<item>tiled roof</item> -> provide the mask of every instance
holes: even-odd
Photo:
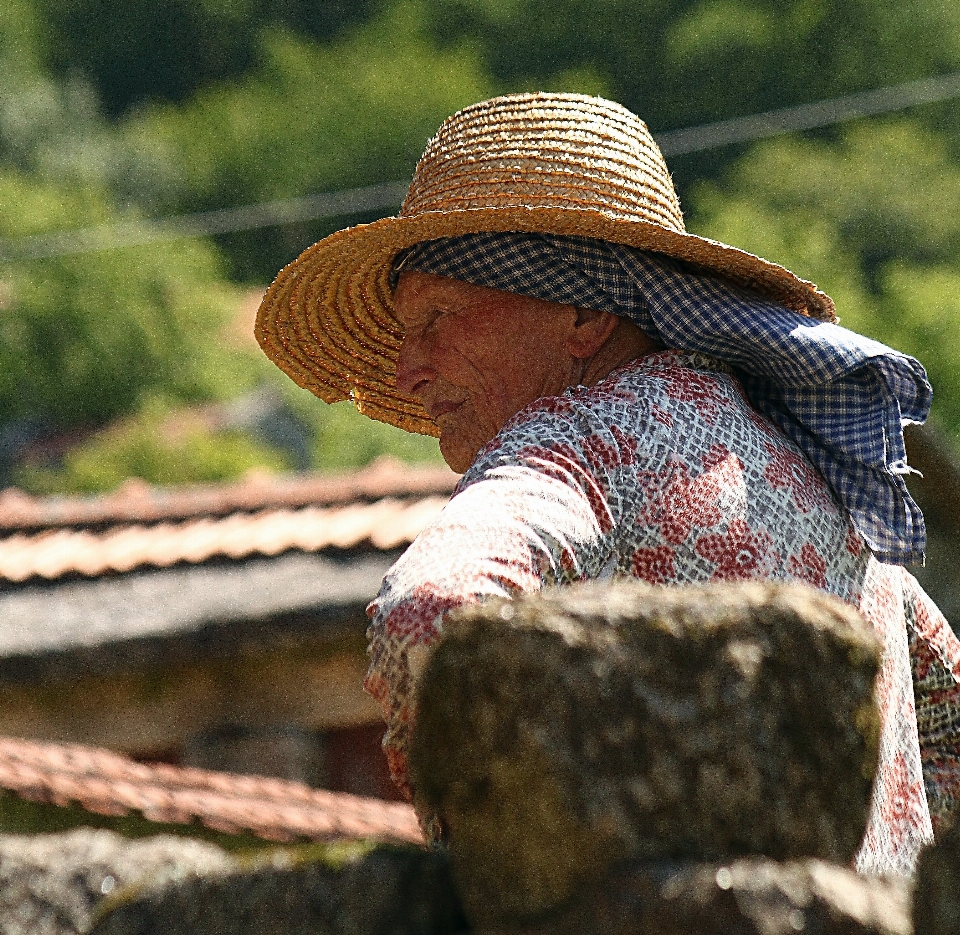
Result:
[[[408,466],[389,458],[380,458],[364,470],[338,475],[286,475],[256,474],[237,482],[162,489],[132,478],[111,494],[86,497],[32,497],[12,487],[0,493],[0,529],[17,530],[127,523],[148,523],[202,516],[221,516],[236,512],[251,512],[271,508],[293,508],[310,505],[330,505],[372,501],[387,497],[414,497],[450,494],[459,477],[443,466]]]
[[[384,552],[408,544],[437,514],[453,490],[457,477],[446,468],[409,468],[393,462],[381,462],[362,472],[336,477],[309,476],[259,477],[232,484],[161,490],[139,482],[129,482],[112,495],[84,498],[31,498],[13,489],[0,494],[0,581],[16,583],[34,579],[57,579],[70,574],[89,577],[183,564],[198,564],[217,558],[238,560],[253,556],[271,556],[290,551],[313,552],[364,547]]]
[[[105,750],[69,744],[52,744],[0,737],[0,788],[29,801],[60,806],[76,805],[92,813],[107,816],[138,815],[163,825],[199,822],[209,829],[228,834],[249,833],[269,841],[325,841],[347,838],[368,838],[423,843],[414,814],[408,805],[313,789],[301,783],[170,766],[141,764]]]

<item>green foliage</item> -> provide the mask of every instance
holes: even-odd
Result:
[[[0,7],[0,62],[8,75],[21,76],[38,73],[41,69],[41,64],[43,55],[42,24],[36,10],[29,0],[5,0]]]
[[[27,0],[5,0],[0,5],[0,169],[16,168],[38,179],[46,179],[61,187],[99,188],[118,203],[139,205],[148,209],[160,202],[173,180],[151,159],[151,155],[126,144],[123,136],[115,134],[103,118],[94,88],[78,73],[71,73],[66,80],[58,80],[44,70],[46,32],[43,20]]]
[[[443,119],[458,108],[493,92],[476,58],[468,49],[437,50],[423,35],[418,5],[405,0],[332,47],[323,47],[281,28],[263,36],[263,66],[247,80],[202,92],[183,107],[157,107],[129,122],[124,133],[129,145],[166,164],[176,183],[181,209],[216,208],[410,177],[425,143]],[[264,281],[315,239],[344,224],[344,218],[231,237],[226,243],[236,277]]]
[[[169,414],[164,404],[151,400],[138,415],[115,424],[67,452],[62,466],[53,469],[27,464],[15,471],[15,482],[21,488],[36,494],[58,494],[103,492],[115,489],[128,477],[136,477],[153,484],[170,485],[233,480],[252,469],[279,471],[290,467],[280,453],[235,430],[222,431],[209,428],[198,415],[187,412]]]
[[[0,7],[0,239],[127,218],[213,209],[409,177],[427,139],[453,110],[499,91],[546,89],[602,93],[636,110],[656,132],[960,69],[960,0],[533,0],[6,0]],[[374,216],[356,215],[220,237],[216,243],[188,242],[0,265],[0,421],[36,417],[56,426],[90,426],[128,415],[116,432],[96,437],[67,460],[62,477],[31,480],[50,489],[95,489],[128,472],[151,480],[232,477],[256,462],[279,465],[276,452],[242,437],[202,430],[180,449],[166,441],[149,399],[180,403],[225,398],[266,379],[289,383],[263,361],[231,349],[221,329],[240,301],[229,279],[263,283],[312,241],[338,227]],[[777,260],[819,283],[835,297],[844,323],[919,356],[932,373],[941,420],[960,433],[960,351],[955,337],[960,260],[960,104],[917,108],[909,119],[880,120],[672,160],[692,228]],[[346,404],[327,407],[288,384],[284,395],[311,431],[315,465],[331,469],[355,466],[385,451],[410,459],[438,458],[436,443],[361,418]]]
[[[220,331],[238,301],[238,292],[224,281],[216,254],[206,244],[188,241],[132,249],[95,252],[49,260],[7,262],[0,270],[0,423],[19,417],[39,418],[52,426],[97,425],[135,409],[147,396],[161,394],[180,400],[222,398],[251,384],[256,370],[249,357],[229,351],[219,339]],[[0,171],[0,236],[21,237],[41,231],[109,221],[118,217],[104,197],[93,189],[65,189],[37,182],[16,171]]]
[[[862,122],[845,129],[835,145],[818,144],[795,137],[761,144],[728,175],[733,183],[723,190],[787,212],[802,211],[833,223],[843,241],[856,252],[861,267],[871,275],[894,257],[913,263],[951,262],[960,255],[960,170],[943,137],[910,119]]]
[[[36,157],[41,139],[60,132],[64,124],[70,124],[69,130],[77,130],[74,118],[78,102],[69,100],[78,96],[76,86],[58,85],[43,73],[43,58],[42,21],[28,0],[6,0],[0,7],[0,165],[15,166],[30,170],[36,169]]]
[[[715,0],[427,0],[428,18],[436,35],[448,42],[473,41],[496,79],[513,87],[534,90],[571,67],[588,66],[594,69],[612,97],[637,112],[656,132],[807,102],[954,70],[960,65],[960,3],[935,0]],[[713,174],[743,151],[735,147],[714,153],[684,157],[674,168],[683,184],[698,175]]]
[[[140,102],[158,99],[181,102],[210,82],[237,77],[252,69],[257,60],[259,32],[265,27],[284,25],[315,38],[330,40],[346,27],[368,17],[374,7],[373,0],[205,0],[38,0],[49,34],[49,60],[59,74],[67,76],[78,71],[92,81],[108,113],[116,117]]]
[[[236,480],[251,470],[284,471],[292,467],[286,454],[239,429],[218,427],[218,419],[203,409],[177,409],[157,398],[149,399],[136,414],[116,422],[67,451],[60,465],[22,464],[14,473],[14,483],[24,490],[37,495],[91,493],[113,490],[129,476],[154,484],[171,485]],[[358,468],[381,456],[391,456],[409,462],[443,463],[436,438],[414,435],[359,415],[349,402],[328,406],[294,387],[294,409],[312,431],[311,452],[313,469],[334,472]]]
[[[960,6],[935,0],[916,0],[908,5],[891,0],[561,0],[428,0],[428,18],[436,34],[451,42],[468,35],[479,46],[496,77],[509,81],[542,79],[578,64],[590,64],[606,78],[615,96],[663,129],[709,119],[763,110],[778,104],[796,103],[949,70],[960,62]]]
[[[315,427],[313,446],[313,461],[316,468],[331,471],[344,470],[361,466],[380,456],[387,455],[409,462],[425,462],[442,463],[438,441],[432,437],[412,434],[360,415],[349,401],[328,406],[313,399],[308,417]]]
[[[771,259],[818,283],[834,298],[843,324],[918,357],[928,369],[935,389],[934,411],[951,431],[960,437],[960,343],[956,339],[960,307],[960,170],[941,138],[911,120],[853,125],[835,144],[788,138],[759,145],[730,171],[721,183],[704,183],[694,191],[690,228]]]

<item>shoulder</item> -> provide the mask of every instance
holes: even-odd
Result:
[[[581,409],[604,420],[634,426],[643,431],[658,432],[673,425],[677,418],[684,422],[699,421],[708,426],[717,425],[725,413],[729,419],[733,414],[751,420],[759,418],[747,403],[739,382],[728,366],[706,355],[670,350],[646,356],[619,369],[592,388],[574,388],[566,394],[575,409]]]
[[[659,407],[665,411],[683,410],[688,418],[699,418],[708,424],[714,424],[723,409],[732,405],[739,409],[745,406],[745,398],[738,380],[728,366],[706,355],[670,350],[647,356],[616,372],[596,387],[599,399],[628,395],[637,402]]]
[[[582,485],[592,479],[606,489],[615,473],[622,483],[624,468],[629,476],[641,468],[648,471],[673,461],[690,459],[697,465],[714,451],[718,441],[777,432],[748,405],[736,378],[726,366],[706,356],[666,350],[637,360],[619,369],[593,387],[570,387],[562,395],[539,398],[515,415],[480,453],[461,483],[461,489],[505,467],[520,464],[538,471],[542,476]]]
[[[539,398],[517,413],[478,455],[465,480],[517,457],[548,451],[554,455],[588,462],[598,469],[641,459],[656,461],[671,453],[675,456],[700,440],[730,431],[732,423],[741,437],[745,431],[777,432],[748,405],[735,375],[723,364],[704,355],[673,351],[664,351],[633,361],[617,370],[593,387],[570,387],[562,395]]]

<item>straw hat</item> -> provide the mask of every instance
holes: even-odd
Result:
[[[400,394],[395,387],[396,362],[404,331],[394,312],[387,274],[398,252],[421,241],[485,231],[517,231],[593,237],[655,251],[690,262],[770,296],[790,308],[821,320],[835,320],[833,303],[822,291],[780,266],[721,243],[686,233],[680,207],[663,157],[642,120],[621,106],[602,99],[570,94],[524,94],[501,97],[470,106],[445,121],[422,155],[399,216],[339,231],[313,245],[281,271],[264,298],[257,317],[256,336],[266,354],[297,383],[329,403],[351,398],[361,413],[413,432],[438,436],[439,429],[416,399]]]

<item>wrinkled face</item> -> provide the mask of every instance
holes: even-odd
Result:
[[[577,316],[575,308],[479,286],[431,274],[411,272],[402,274],[393,301],[405,331],[398,362],[397,387],[403,393],[417,397],[441,429],[440,448],[450,468],[461,473],[468,468],[483,445],[498,433],[504,423],[526,405],[542,396],[559,394],[571,381],[575,360],[566,345]]]

